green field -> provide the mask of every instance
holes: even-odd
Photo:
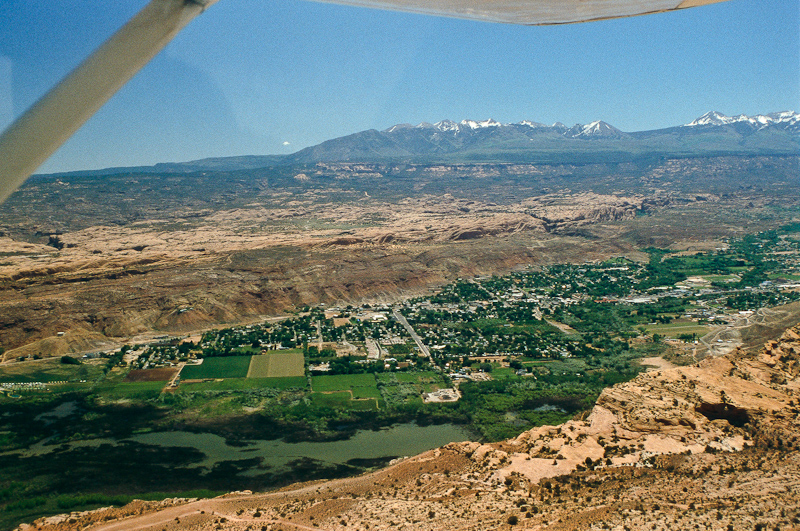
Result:
[[[493,379],[512,378],[516,377],[516,370],[511,368],[505,367],[507,368],[502,368],[498,367],[492,369],[491,374]]]
[[[441,373],[433,371],[422,371],[420,372],[410,372],[384,373],[377,375],[381,384],[380,389],[383,401],[389,406],[413,403],[422,404],[422,393],[429,392],[448,387]]]
[[[357,387],[352,389],[353,397],[356,399],[373,398],[377,399],[381,398],[381,394],[375,385],[371,387]]]
[[[402,384],[411,385],[420,395],[424,392],[432,392],[447,386],[441,373],[433,371],[422,371],[420,372],[396,373],[397,381]]]
[[[161,392],[164,387],[165,383],[160,381],[153,382],[124,382],[115,384],[111,383],[104,383],[95,387],[95,392],[104,398],[112,400],[129,399],[140,399],[144,400],[157,397]]]
[[[431,383],[442,382],[442,378],[441,373],[433,371],[421,371],[419,372],[400,372],[396,373],[396,378],[399,382],[420,383]]]
[[[313,404],[318,407],[326,407],[338,409],[355,410],[375,410],[379,407],[377,399],[363,400],[352,400],[349,392],[343,392],[313,393],[310,398]]]
[[[312,389],[316,392],[326,392],[351,390],[355,392],[357,388],[376,388],[376,380],[374,374],[351,374],[349,375],[336,375],[316,376],[312,377]]]
[[[648,335],[656,333],[669,338],[677,338],[679,334],[696,334],[700,337],[712,331],[714,326],[702,325],[692,322],[687,323],[675,322],[677,323],[647,325],[646,327]]]
[[[330,392],[325,394],[319,393],[313,393],[311,396],[312,403],[316,406],[338,408],[349,408],[352,401],[351,396],[349,392]]]
[[[194,379],[219,378],[244,378],[247,376],[251,360],[251,356],[232,356],[228,357],[214,357],[204,358],[202,365],[185,365],[181,372],[181,379],[185,380]]]
[[[308,388],[308,383],[307,378],[303,376],[295,377],[261,378],[230,378],[211,381],[182,383],[179,389],[184,392],[242,390],[264,388],[286,389],[295,388]]]
[[[340,375],[316,376],[312,378],[312,401],[316,404],[331,407],[354,409],[360,410],[365,409],[376,409],[378,402],[381,398],[381,394],[377,387],[377,382],[373,374],[353,374],[351,375]],[[347,396],[346,402],[342,397]]]
[[[51,359],[17,362],[4,365],[0,370],[0,382],[18,383],[33,382],[50,382],[69,381],[74,382],[82,380],[92,381],[100,377],[102,373],[102,360],[85,361],[79,365],[70,365],[61,363],[59,357]]]
[[[300,377],[304,375],[304,358],[301,352],[293,353],[276,352],[268,354],[255,356],[252,357],[247,375],[248,378]]]

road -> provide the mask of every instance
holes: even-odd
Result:
[[[731,323],[716,329],[702,337],[698,339],[707,349],[708,355],[717,356],[724,355],[743,344],[740,330],[756,324],[763,324],[767,322],[768,314],[775,311],[768,308],[760,308],[750,314],[741,314]]]
[[[177,365],[177,369],[174,375],[166,385],[163,390],[163,393],[175,387],[175,384],[178,380],[181,372],[183,368],[186,364],[185,362],[179,362]]]
[[[403,315],[396,309],[393,309],[393,314],[396,319],[401,323],[412,338],[415,342],[423,355],[431,359],[431,355],[429,350],[424,344],[421,339],[414,330]]]

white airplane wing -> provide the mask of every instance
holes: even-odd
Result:
[[[546,25],[584,22],[641,15],[669,11],[720,2],[726,0],[322,0],[327,2],[379,8],[487,21],[528,25]]]
[[[17,188],[90,117],[148,62],[189,22],[218,0],[152,0],[149,4],[54,88],[13,123],[0,137],[0,204]],[[532,25],[571,23],[655,13],[713,3],[726,0],[330,0],[335,3],[399,10],[488,21]]]

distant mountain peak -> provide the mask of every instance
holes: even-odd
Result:
[[[800,138],[800,115],[790,110],[763,115],[729,117],[718,111],[710,111],[687,125],[652,131],[624,132],[603,120],[568,127],[558,121],[551,126],[528,120],[505,124],[491,118],[480,120],[464,119],[458,122],[446,119],[434,123],[422,122],[416,125],[401,123],[382,131],[370,130],[327,141],[290,155],[286,160],[296,162],[386,160],[395,159],[412,160],[416,157],[466,160],[504,158],[531,160],[537,158],[546,159],[556,153],[573,153],[576,149],[585,157],[602,157],[604,153],[614,153],[615,158],[624,153],[634,157],[638,145],[649,151],[671,152],[679,138],[680,153],[732,152],[757,153],[762,151],[796,153]]]
[[[559,121],[551,126],[528,120],[508,124],[499,122],[490,118],[485,120],[473,120],[467,119],[457,122],[447,119],[434,123],[422,122],[415,126],[407,123],[397,124],[383,131],[387,133],[392,133],[403,130],[420,129],[433,129],[443,132],[459,133],[465,131],[477,131],[482,129],[510,127],[525,127],[533,129],[552,129],[567,136],[574,137],[621,136],[626,134],[604,121],[594,121],[588,125],[576,124],[573,128],[569,128]]]
[[[403,123],[401,124],[397,124],[385,130],[385,132],[390,133],[400,130],[406,129],[410,129],[415,128],[415,126],[412,125],[407,123]],[[416,127],[420,127],[424,124],[419,124],[421,125],[416,126]]]
[[[746,123],[758,129],[775,125],[797,129],[800,124],[800,114],[793,111],[786,111],[778,112],[762,115],[749,116],[742,114],[738,116],[730,117],[723,114],[717,111],[711,111],[706,113],[702,116],[689,123],[682,127],[692,127],[708,125],[717,126],[741,123]]]
[[[604,121],[594,121],[587,125],[577,124],[565,132],[564,135],[573,138],[617,138],[627,135],[620,130]]]
[[[723,125],[729,123],[731,119],[723,114],[717,111],[710,111],[688,124],[685,126],[710,125]]]
[[[504,125],[490,118],[491,119],[480,121],[468,120],[464,120],[459,124],[470,128],[471,129],[480,129],[490,127],[498,127]]]
[[[530,120],[523,120],[525,121],[518,122],[517,126],[518,125],[527,126],[527,127],[536,128],[542,128],[547,127],[546,125],[541,123],[529,121]]]
[[[433,123],[433,127],[441,131],[459,131],[459,124],[450,120],[445,119],[434,124]]]

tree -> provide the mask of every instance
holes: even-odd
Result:
[[[184,355],[188,354],[191,350],[195,348],[195,344],[193,342],[189,341],[183,343],[178,346],[178,351],[179,353]]]

